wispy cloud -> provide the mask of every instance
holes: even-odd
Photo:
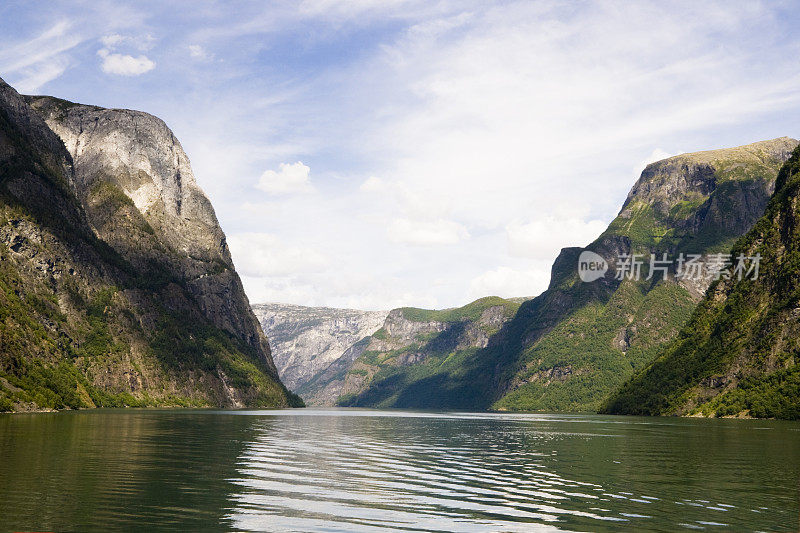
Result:
[[[74,28],[71,22],[67,20],[57,22],[34,37],[12,45],[0,51],[0,72],[22,92],[34,92],[47,83],[60,76],[68,67],[70,60],[66,53],[73,49],[83,41],[82,37],[74,32]]]

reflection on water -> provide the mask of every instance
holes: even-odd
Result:
[[[64,531],[140,529],[267,531],[490,531],[747,530],[798,531],[800,461],[800,424],[783,422],[628,418],[587,416],[409,413],[347,410],[291,411],[116,411],[0,416],[0,524],[11,529]]]

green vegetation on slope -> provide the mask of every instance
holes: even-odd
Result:
[[[676,284],[660,282],[651,290],[646,290],[640,285],[630,281],[622,284],[608,302],[595,301],[579,308],[523,353],[524,369],[517,373],[513,390],[494,404],[492,408],[500,410],[549,411],[595,411],[602,400],[636,370],[648,363],[665,340],[673,336],[688,318],[693,303],[686,292]]]
[[[749,233],[733,247],[733,256],[761,254],[759,279],[723,280],[712,286],[675,343],[666,353],[626,383],[605,405],[604,410],[611,413],[656,415],[665,414],[741,415],[798,418],[797,354],[800,349],[800,327],[797,310],[800,306],[800,228],[797,223],[800,204],[800,147],[780,171],[776,183],[776,191],[764,215]]]
[[[636,372],[648,364],[668,346],[689,318],[698,298],[673,280],[646,281],[647,263],[642,270],[642,279],[598,287],[580,282],[576,270],[578,249],[565,250],[554,267],[551,287],[544,295],[524,305],[515,321],[512,335],[527,339],[519,343],[506,342],[503,354],[481,354],[482,357],[497,357],[500,363],[491,370],[498,387],[492,408],[504,410],[590,411],[598,409],[609,395]],[[759,219],[768,200],[770,186],[782,163],[780,150],[796,144],[786,138],[745,147],[680,156],[656,163],[646,169],[620,214],[589,248],[610,258],[619,252],[643,254],[646,262],[650,255],[665,253],[673,260],[681,253],[715,253],[729,250],[732,243]]]
[[[408,322],[438,323],[444,325],[443,331],[416,335],[412,340],[391,339],[384,327],[372,337],[382,344],[386,342],[399,347],[386,350],[367,349],[350,368],[348,376],[363,382],[357,391],[342,395],[336,403],[343,406],[375,407],[434,408],[438,407],[467,408],[474,401],[485,396],[479,389],[484,385],[481,381],[472,379],[471,367],[480,347],[467,343],[475,335],[489,336],[497,332],[497,325],[481,323],[481,316],[489,309],[497,308],[506,321],[518,310],[520,303],[496,297],[486,297],[459,308],[436,311],[408,308],[400,309],[400,315]],[[472,382],[475,388],[465,393],[459,386],[465,381]]]

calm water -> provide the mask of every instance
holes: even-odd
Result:
[[[799,525],[800,423],[761,421],[655,419],[588,416],[412,413],[369,411],[135,411],[131,410],[0,416],[0,522],[2,530],[49,531],[131,530],[336,531],[503,531],[736,530],[797,531]]]

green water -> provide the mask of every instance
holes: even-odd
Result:
[[[311,409],[286,411],[94,411],[0,416],[0,529],[12,531],[115,531],[119,530],[240,531],[673,531],[703,529],[713,531],[797,531],[799,526],[800,423],[769,421],[657,419],[590,416],[420,413]]]

